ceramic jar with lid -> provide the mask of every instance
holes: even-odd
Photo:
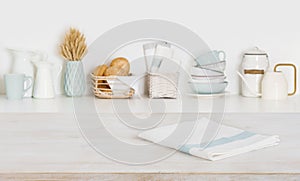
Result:
[[[256,47],[252,49],[248,51],[247,51],[243,54],[243,58],[241,66],[241,72],[246,82],[242,81],[241,89],[242,93],[241,91],[242,96],[249,97],[258,97],[258,94],[262,93],[261,92],[261,84],[263,77],[264,73],[268,70],[269,66],[269,62],[268,55],[265,51],[261,50],[257,47]]]

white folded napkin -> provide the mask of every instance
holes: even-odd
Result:
[[[275,136],[262,135],[232,127],[224,125],[220,125],[206,118],[202,118],[197,121],[188,121],[177,124],[161,127],[146,131],[139,134],[138,137],[167,147],[173,148],[185,153],[213,161],[252,151],[279,144],[279,136],[273,135]]]

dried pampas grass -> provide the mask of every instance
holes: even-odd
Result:
[[[67,32],[65,36],[64,41],[60,47],[60,53],[63,58],[70,61],[78,61],[82,60],[82,59],[87,52],[87,46],[85,40],[86,40],[83,34],[78,30],[74,28],[70,28],[69,32]]]

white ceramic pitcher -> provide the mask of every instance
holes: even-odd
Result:
[[[30,77],[34,77],[34,67],[32,63],[32,60],[38,57],[39,57],[43,56],[39,52],[23,50],[11,49],[8,48],[7,51],[11,54],[12,60],[12,64],[11,73],[22,73]],[[29,88],[25,93],[24,97],[32,97],[33,88]],[[27,86],[29,85],[24,85]]]
[[[274,72],[267,72],[264,76],[263,80],[262,81],[262,99],[273,100],[283,100],[290,96],[294,95],[296,93],[297,83],[297,71],[295,65],[291,64],[277,64],[274,68]],[[277,71],[277,68],[281,66],[289,66],[293,68],[294,72],[294,85],[293,92],[289,93],[288,92],[288,84],[286,79],[284,75],[281,71]]]
[[[35,61],[34,64],[37,68],[37,71],[35,81],[33,96],[34,98],[45,99],[54,98],[55,96],[55,92],[53,80],[54,79],[58,77],[62,69],[62,66],[57,64],[53,64],[49,62],[45,61]]]
[[[8,47],[7,51],[10,53],[12,60],[11,73],[22,73],[30,77],[34,77],[34,68],[31,62],[32,58],[37,55],[36,54],[36,53],[32,51],[21,50],[13,49],[9,49]],[[32,97],[32,87],[26,91],[24,97]],[[27,86],[29,85],[24,85]]]

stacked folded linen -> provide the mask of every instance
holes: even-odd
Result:
[[[176,149],[182,152],[209,160],[213,161],[222,159],[236,155],[260,149],[271,146],[278,145],[280,141],[278,135],[271,136],[258,134],[240,129],[224,125],[218,125],[217,123],[213,122],[206,118],[201,119],[196,121],[190,121],[157,128],[140,133],[138,136],[143,139],[168,147]],[[174,130],[181,130],[183,136],[187,136],[186,131],[191,128],[193,128],[191,133],[187,139],[183,144],[182,139],[178,139],[178,133],[174,134]],[[207,138],[207,133],[215,131],[216,135]]]

